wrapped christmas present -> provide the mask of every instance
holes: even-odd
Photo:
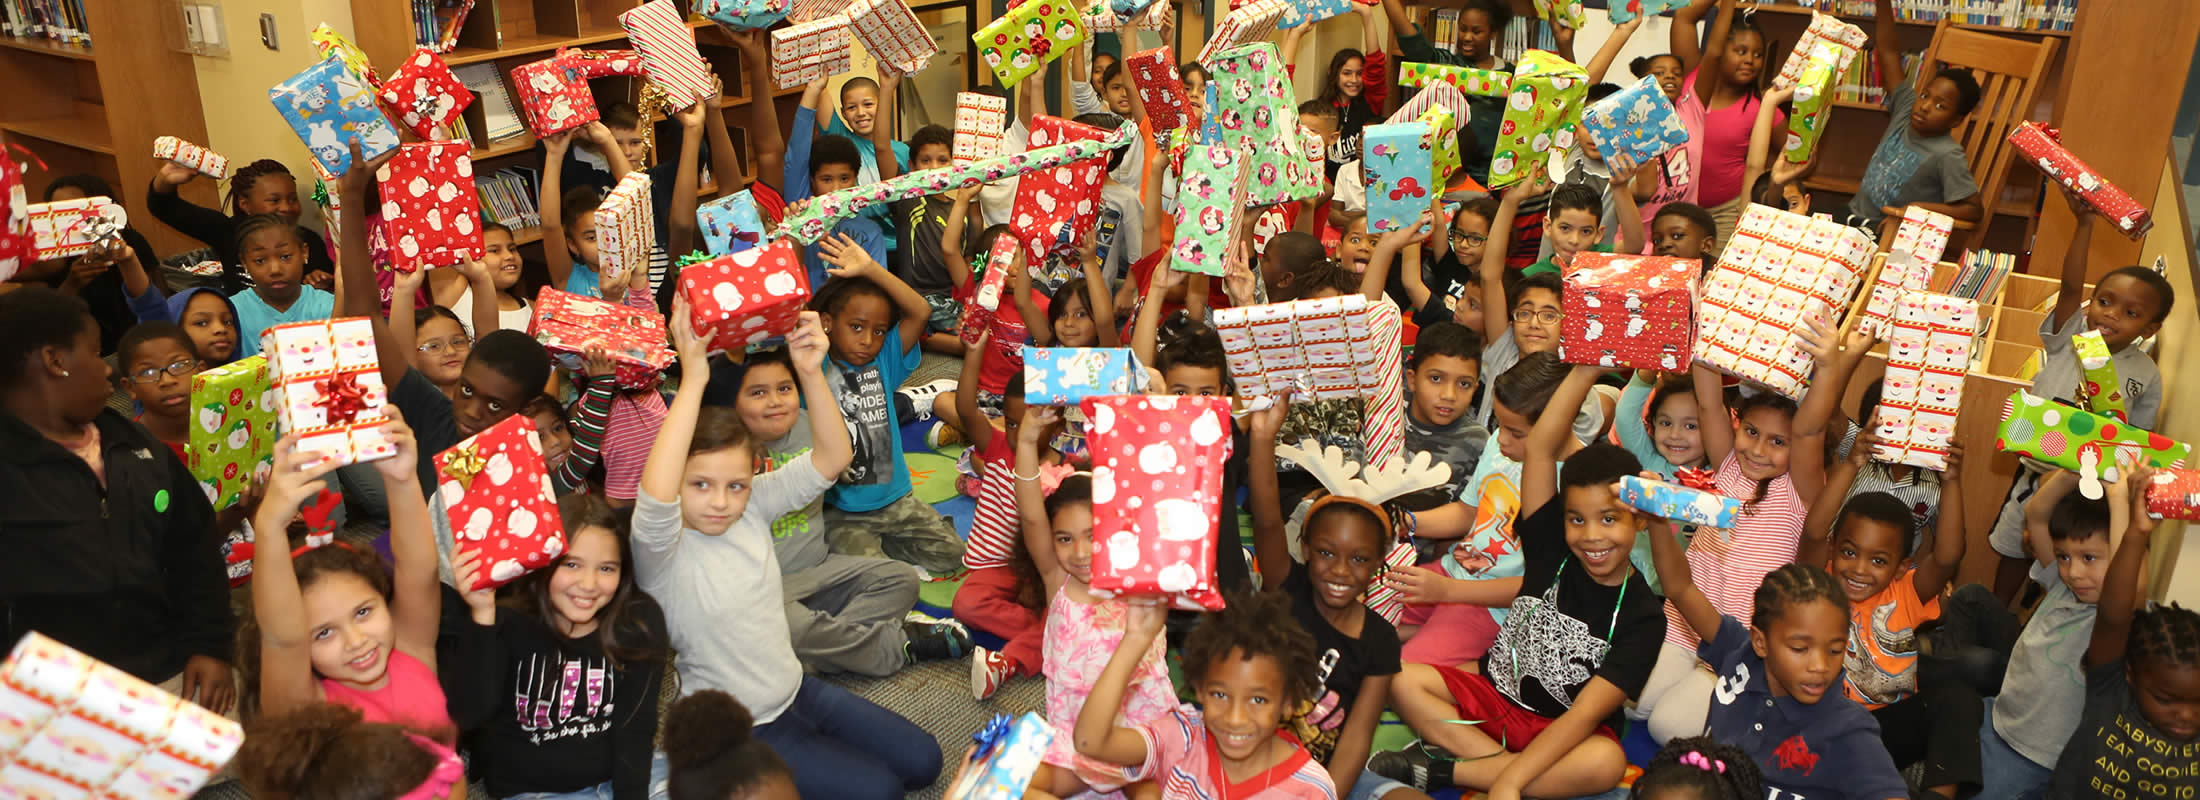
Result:
[[[1812,19],[1793,46],[1774,83],[1785,85],[1799,84],[1816,45],[1822,41],[1853,53],[1860,52],[1869,42],[1869,37],[1861,27],[1845,22],[1834,16],[1813,12]]]
[[[1561,25],[1579,32],[1586,25],[1586,14],[1581,0],[1535,0],[1534,5],[1538,16],[1556,25]]]
[[[1434,159],[1431,123],[1418,121],[1370,125],[1363,130],[1363,155],[1361,169],[1366,188],[1366,228],[1369,233],[1380,234],[1398,230],[1418,223],[1420,215],[1430,210],[1432,194],[1441,192],[1441,185],[1434,185]]]
[[[1399,86],[1425,88],[1440,84],[1450,86],[1463,95],[1494,96],[1504,95],[1510,90],[1512,73],[1454,65],[1417,62],[1408,62],[1400,65]]]
[[[749,30],[761,30],[770,29],[781,20],[787,17],[791,9],[790,0],[696,0],[694,7],[695,12],[731,28]]]
[[[1300,137],[1283,59],[1273,43],[1262,41],[1228,49],[1202,60],[1212,72],[1218,105],[1209,107],[1208,116],[1219,125],[1220,142],[1212,142],[1247,155],[1248,184],[1246,201],[1249,206],[1265,206],[1304,200],[1320,194],[1324,177],[1319,169],[1310,170],[1305,155],[1305,141]]]
[[[1055,735],[1055,729],[1038,713],[1027,712],[1011,721],[1007,715],[998,715],[973,737],[977,744],[970,766],[963,771],[961,781],[950,787],[946,796],[950,800],[1017,800],[1025,795]]]
[[[395,456],[397,447],[381,431],[388,418],[380,412],[387,402],[371,320],[362,316],[276,325],[261,333],[261,346],[278,399],[275,411],[281,432],[296,436],[298,452],[315,456],[311,463],[345,465]]]
[[[1665,519],[1707,527],[1730,528],[1734,526],[1742,505],[1740,500],[1710,492],[1632,475],[1620,477],[1620,500],[1633,508]]]
[[[2190,446],[2107,417],[2049,400],[2020,389],[2006,401],[1996,442],[1997,450],[2022,454],[2080,474],[2080,488],[2089,499],[2101,497],[2101,484],[2114,482],[2141,464],[2161,468],[2183,468],[2190,454]]]
[[[2058,131],[2053,127],[2028,120],[2016,126],[2009,135],[2009,142],[2028,160],[2035,164],[2043,173],[2063,186],[2078,193],[2121,233],[2129,238],[2138,239],[2152,228],[2151,213],[2127,193],[2097,173],[2060,144]]]
[[[972,37],[985,64],[993,71],[1003,87],[1010,87],[1043,69],[1046,64],[1084,43],[1087,35],[1082,13],[1071,0],[1030,0],[1012,8],[998,19],[979,29]]]
[[[240,503],[249,487],[262,479],[272,467],[273,445],[277,437],[275,409],[279,403],[264,355],[257,355],[194,374],[188,402],[192,410],[186,464],[217,512]]]
[[[1619,153],[1626,153],[1640,163],[1647,163],[1663,153],[1685,145],[1690,138],[1676,111],[1661,89],[1655,76],[1646,77],[1591,105],[1583,112],[1582,125],[1594,141],[1599,156],[1608,161]]]
[[[455,121],[471,103],[474,96],[430,48],[421,47],[382,84],[379,97],[389,108],[396,110],[402,123],[422,139],[435,139],[437,131]]]
[[[511,71],[512,86],[531,130],[539,137],[546,137],[562,132],[579,128],[601,119],[593,96],[584,80],[556,57],[514,67]]]
[[[645,171],[636,169],[626,174],[603,199],[593,214],[596,229],[599,275],[623,274],[635,277],[646,276],[655,235],[650,175]]]
[[[848,17],[843,14],[834,14],[772,30],[771,66],[776,84],[783,89],[792,88],[845,72],[850,68],[852,31]]]
[[[1864,232],[1824,219],[1811,218],[1753,204],[1746,208],[1717,264],[1701,286],[1694,360],[1800,400],[1814,366],[1801,337],[1808,319],[1837,330],[1874,246]]]
[[[324,22],[317,26],[308,36],[323,59],[336,58],[342,62],[343,69],[356,77],[370,87],[379,87],[382,81],[364,51],[346,37]]]
[[[698,226],[711,253],[721,255],[736,253],[756,246],[762,242],[765,228],[750,189],[745,189],[699,205],[697,209]]]
[[[1231,48],[1270,41],[1291,6],[1292,0],[1252,0],[1232,10],[1216,24],[1206,43],[1194,60],[1213,69],[1213,60]],[[1288,99],[1291,95],[1285,94],[1282,99]]]
[[[128,220],[124,205],[104,196],[93,196],[74,199],[31,204],[27,208],[27,217],[34,247],[39,259],[71,258],[89,253],[104,242],[119,242]]]
[[[243,743],[244,733],[239,725],[32,630],[19,640],[0,669],[0,796],[27,798],[121,798],[129,800],[183,800],[191,797],[227,764]]]
[[[1560,356],[1567,363],[1678,372],[1688,367],[1695,338],[1694,314],[1700,260],[1585,252],[1578,254],[1564,282],[1562,306],[1569,310],[1561,324]]]
[[[2083,375],[2079,397],[2080,404],[2093,413],[2128,422],[2128,405],[2123,383],[2114,364],[2111,351],[2105,341],[2105,337],[2097,330],[2088,330],[2072,337],[2073,350],[2079,361]]]
[[[1025,403],[1036,406],[1076,406],[1087,398],[1135,394],[1143,391],[1149,381],[1145,369],[1129,348],[1052,348],[1028,347],[1023,350]]]
[[[384,235],[391,245],[391,265],[402,271],[456,265],[482,259],[484,250],[479,194],[476,189],[468,142],[463,141],[407,142],[377,173]]]
[[[228,159],[208,149],[173,136],[156,137],[154,144],[154,157],[173,162],[218,180],[226,178],[228,170]]]
[[[341,175],[351,169],[349,142],[357,138],[363,157],[372,160],[398,147],[398,133],[381,111],[373,86],[346,69],[344,62],[334,57],[317,63],[269,90],[270,101],[307,147],[313,157],[330,175]]]
[[[957,104],[951,154],[954,163],[962,165],[999,156],[1002,151],[1008,119],[1006,98],[998,95],[959,91],[956,96]]]
[[[1687,0],[1609,0],[1608,15],[1610,22],[1616,25],[1639,17],[1656,16],[1668,10],[1675,10],[1688,6]]]
[[[688,26],[685,11],[677,0],[650,0],[619,15],[620,22],[647,66],[650,82],[662,88],[673,99],[675,106],[683,108],[712,95],[714,91],[711,68],[702,59],[696,47],[694,30]]]
[[[850,12],[851,29],[872,56],[908,74],[919,72],[938,51],[936,42],[905,0],[855,0]]]
[[[1223,470],[1232,450],[1229,400],[1220,398],[1132,395],[1085,399],[1083,406],[1088,421],[1087,442],[1093,460],[1094,550],[1090,588],[1103,595],[1164,595],[1185,610],[1215,610],[1223,603],[1215,568]]]
[[[1981,319],[1976,300],[1913,291],[1900,297],[1887,334],[1887,358],[1876,432],[1880,442],[1872,454],[1875,460],[1942,471],[1953,439],[1964,382],[1972,356],[1973,339]]]
[[[1137,53],[1125,59],[1134,84],[1143,102],[1153,129],[1160,135],[1191,124],[1190,107],[1172,51],[1168,46]]]
[[[1551,154],[1570,151],[1587,91],[1587,76],[1581,67],[1547,51],[1532,50],[1522,56],[1506,91],[1507,103],[1498,140],[1494,143],[1487,184],[1493,190],[1524,180],[1546,167]]]
[[[1943,253],[1953,220],[1946,215],[1930,211],[1913,204],[1907,207],[1885,259],[1871,285],[1857,324],[1884,338],[1896,304],[1905,293],[1928,291],[1934,266]]]
[[[616,384],[625,389],[645,389],[656,385],[658,374],[675,360],[675,353],[667,346],[668,336],[663,318],[653,311],[576,295],[545,286],[537,296],[529,331],[565,370],[579,372],[582,368],[585,351],[592,346],[604,347],[614,359]]]
[[[687,299],[693,331],[714,331],[710,344],[713,351],[742,352],[745,348],[792,332],[811,297],[807,271],[801,263],[797,246],[785,240],[727,255],[682,259],[678,292]]]
[[[2155,471],[2146,492],[2149,516],[2159,519],[2200,520],[2200,470],[2184,469],[2163,469]]]
[[[1105,154],[1051,168],[1024,173],[1017,182],[1009,224],[1029,249],[1031,261],[1037,263],[1052,253],[1074,253],[1078,244],[1093,232],[1101,204],[1101,191],[1108,164]],[[1033,117],[1028,144],[1033,148],[1043,148],[1075,142],[1096,142],[1105,140],[1110,132],[1097,127],[1043,114]]]
[[[555,561],[565,550],[566,543],[539,436],[530,416],[516,413],[434,457],[439,480],[436,497],[445,506],[455,541],[454,558],[468,552],[480,553],[475,584],[464,589],[477,590],[501,586]]]
[[[1170,269],[1219,277],[1223,274],[1227,251],[1245,207],[1248,164],[1237,151],[1224,147],[1205,145],[1190,145],[1179,180],[1176,236],[1171,248]]]
[[[1847,47],[1829,39],[1821,38],[1812,44],[1793,95],[1793,113],[1788,120],[1788,133],[1783,146],[1783,158],[1792,163],[1805,163],[1815,155],[1817,143],[1832,115],[1837,85],[1858,53],[1857,49]]]

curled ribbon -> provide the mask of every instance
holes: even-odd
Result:
[[[366,409],[365,388],[359,385],[356,373],[344,373],[316,382],[316,388],[322,395],[313,404],[326,410],[328,423],[332,425],[354,423],[359,413]]]
[[[1679,762],[1703,770],[1723,774],[1727,768],[1722,761],[1708,758],[1698,751],[1691,751],[1679,757]]]
[[[486,467],[487,460],[479,451],[477,444],[462,444],[451,449],[441,469],[443,475],[459,482],[461,486],[470,489],[471,480]]]
[[[1716,491],[1716,481],[1715,472],[1709,469],[1701,468],[1677,468],[1675,474],[1678,483],[1689,488],[1706,491]]]
[[[718,257],[704,250],[698,250],[680,257],[677,265],[683,267],[699,263],[707,262]]]

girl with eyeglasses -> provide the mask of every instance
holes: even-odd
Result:
[[[416,298],[430,271],[424,269],[397,275],[394,287],[390,315],[392,336],[399,349],[407,353],[411,365],[447,395],[454,396],[474,339],[453,308],[440,305],[416,307]],[[460,273],[469,285],[479,284],[485,291],[468,293],[475,330],[491,331],[499,329],[499,293],[491,288],[489,268],[481,261],[459,264],[454,271]]]

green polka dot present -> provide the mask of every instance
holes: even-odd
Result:
[[[1998,450],[2018,453],[2080,474],[2082,491],[2089,497],[2098,498],[2099,483],[2117,481],[2123,472],[2142,464],[2160,468],[2183,467],[2189,457],[2190,446],[2104,416],[2052,401],[2019,389],[2006,402],[1996,444]]]

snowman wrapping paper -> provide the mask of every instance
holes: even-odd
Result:
[[[1052,252],[1075,253],[1076,245],[1090,235],[1097,223],[1108,159],[1104,152],[1088,158],[1024,174],[1018,180],[1010,215],[1010,227],[1024,242],[1035,264]],[[1034,149],[1056,146],[1076,141],[1103,141],[1110,135],[1105,129],[1043,114],[1032,119],[1028,146]]]
[[[341,175],[350,169],[351,158],[348,143],[356,137],[363,157],[372,160],[396,148],[400,142],[397,130],[382,113],[373,87],[348,70],[341,59],[331,56],[269,89],[270,102],[304,143],[316,162],[330,175]]]
[[[408,142],[377,173],[384,233],[390,245],[390,265],[403,273],[425,268],[452,266],[483,258],[484,250],[480,205],[470,155],[470,144],[464,141]]]
[[[194,170],[199,173],[220,180],[226,178],[228,173],[228,159],[209,149],[174,136],[160,136],[154,140],[154,156]]]
[[[438,56],[427,48],[421,47],[381,85],[379,97],[389,108],[396,110],[402,123],[423,139],[434,139],[438,130],[458,118],[471,103],[473,95]]]
[[[1671,102],[1664,95],[1655,76],[1646,76],[1640,81],[1626,87],[1587,108],[1583,114],[1583,129],[1590,134],[1601,157],[1608,161],[1617,153],[1626,152],[1639,163],[1645,163],[1668,151],[1685,145],[1690,137]]]
[[[1155,395],[1094,397],[1083,401],[1089,449],[1094,463],[1092,478],[1094,518],[1091,589],[1101,595],[1163,595],[1179,609],[1198,611],[1222,609],[1223,599],[1216,575],[1216,545],[1223,471],[1232,451],[1232,426],[1227,399]]]
[[[699,333],[709,331],[713,334],[709,344],[713,352],[743,353],[747,347],[793,331],[801,313],[811,298],[807,272],[800,262],[798,249],[791,241],[779,240],[769,245],[684,264],[679,271],[678,293],[687,299],[692,329]]]
[[[1619,479],[1619,500],[1631,507],[1665,519],[1713,528],[1733,528],[1740,513],[1742,504],[1740,500],[1715,493],[1627,474]]]
[[[2103,497],[2101,484],[2118,481],[2131,469],[2143,464],[2157,468],[2183,468],[2190,455],[2190,445],[2109,418],[2037,396],[2020,389],[2006,400],[1996,440],[1996,450],[2017,453],[2080,474],[2080,491],[2091,500]]]
[[[1304,200],[1319,195],[1325,175],[1317,162],[1309,163],[1291,97],[1285,65],[1274,43],[1262,41],[1227,49],[1209,61],[1204,59],[1212,73],[1216,102],[1208,107],[1211,122],[1218,128],[1220,141],[1204,142],[1229,148],[1244,156],[1247,174],[1246,204],[1251,208]]]
[[[1064,348],[1028,347],[1022,350],[1025,402],[1033,406],[1067,406],[1079,404],[1087,398],[1132,394],[1146,389],[1148,378],[1145,369],[1129,348]]]
[[[584,126],[600,119],[598,108],[585,80],[558,58],[554,57],[514,67],[511,71],[511,83],[526,117],[528,126],[537,137],[545,137]]]
[[[1685,371],[1690,363],[1695,333],[1693,318],[1701,260],[1585,252],[1577,255],[1563,283],[1562,307],[1569,309],[1560,327],[1560,357],[1566,363],[1672,372]]]
[[[2182,469],[2164,469],[2155,471],[2146,492],[2149,516],[2158,519],[2200,520],[2200,470]]]
[[[114,798],[120,800],[187,800],[235,756],[245,737],[240,725],[33,631],[17,642],[0,669],[0,796],[12,798]]]
[[[1125,59],[1136,90],[1139,94],[1157,138],[1190,123],[1191,117],[1188,99],[1171,48],[1165,46],[1140,52]]]
[[[186,465],[217,512],[240,503],[248,487],[263,479],[272,466],[273,444],[277,437],[275,407],[279,404],[265,355],[257,355],[193,375],[188,403],[191,410]]]
[[[312,464],[346,465],[393,457],[397,447],[383,435],[382,426],[389,419],[380,412],[387,402],[371,320],[365,317],[349,317],[271,326],[261,334],[262,352],[267,358],[271,382],[278,389],[275,411],[280,432],[295,435],[298,452],[314,456]]]
[[[1879,442],[1871,456],[1879,461],[1943,471],[1955,431],[1965,378],[1972,359],[1974,335],[1978,329],[1980,314],[1976,300],[1912,290],[1901,295],[1886,331],[1886,363],[1876,431]]]
[[[979,29],[972,37],[982,60],[995,74],[1003,87],[1010,87],[1044,69],[1047,64],[1083,44],[1088,36],[1081,9],[1071,0],[1029,0],[1011,8],[999,18]]]
[[[2036,165],[2045,175],[2067,188],[2077,192],[2122,234],[2136,240],[2144,236],[2153,227],[2150,211],[2128,194],[2080,160],[2060,143],[2058,129],[2041,123],[2026,121],[2011,130],[2008,140],[2024,158]]]
[[[586,297],[544,286],[536,298],[528,333],[536,338],[564,370],[582,371],[584,353],[591,346],[601,346],[609,352],[615,365],[614,380],[622,389],[635,390],[655,387],[660,373],[675,360],[675,353],[667,346],[668,336],[665,321],[653,308],[647,309]]]
[[[565,539],[538,432],[527,414],[515,414],[434,457],[439,481],[436,496],[444,504],[455,541],[453,559],[466,552],[479,552],[475,585],[465,589],[475,590],[498,587],[551,563],[565,551]]]

